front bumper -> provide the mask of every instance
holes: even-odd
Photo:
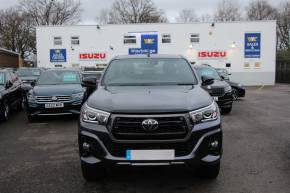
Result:
[[[232,92],[227,92],[229,93],[225,93],[225,95],[221,96],[218,97],[218,101],[216,101],[220,108],[228,108],[232,106],[233,101]]]
[[[222,132],[220,120],[217,120],[212,122],[204,123],[193,126],[189,131],[188,137],[183,140],[147,141],[119,141],[114,139],[108,129],[104,126],[85,123],[81,121],[79,125],[79,148],[81,161],[87,164],[110,165],[110,166],[121,165],[177,165],[182,164],[195,165],[204,163],[207,164],[214,164],[220,161],[222,154]],[[154,149],[174,149],[175,155],[174,159],[168,160],[128,160],[126,157],[126,150],[151,150]],[[213,141],[218,141],[219,146],[212,150],[208,145]],[[86,151],[83,147],[84,142],[90,145],[90,149]]]
[[[63,103],[64,105],[64,107],[60,108],[48,108],[50,109],[45,108],[45,103],[29,103],[29,101],[26,105],[26,109],[28,115],[29,114],[31,116],[42,116],[61,115],[67,115],[80,114],[80,110],[82,106],[83,101],[81,100],[75,100],[77,101],[72,101]]]

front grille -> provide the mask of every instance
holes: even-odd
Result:
[[[213,89],[209,90],[211,96],[220,97],[224,95],[225,93],[224,88],[211,88]]]
[[[169,149],[173,149],[175,152],[175,156],[186,156],[190,154],[195,146],[202,135],[202,132],[196,132],[195,134],[190,136],[190,137],[187,141],[181,142],[166,142],[140,143],[135,143],[137,142],[131,143],[105,143],[106,148],[107,148],[111,155],[118,157],[126,157],[126,150],[152,150]]]
[[[112,128],[112,135],[118,140],[165,140],[184,139],[188,133],[188,129],[186,120],[184,116],[180,116],[150,117],[125,117],[117,116],[114,120]],[[142,122],[148,118],[152,118],[158,122],[158,128],[153,131],[146,131],[142,126]]]
[[[68,96],[64,95],[62,96],[36,96],[36,101],[39,103],[56,102],[67,102],[71,100],[71,96]],[[52,99],[55,98],[54,100]]]

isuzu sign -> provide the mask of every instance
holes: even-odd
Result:
[[[106,60],[106,53],[100,52],[96,52],[98,53],[80,53],[79,55],[79,59],[82,60]]]
[[[227,58],[227,52],[225,51],[199,51],[198,54],[198,58],[201,59],[218,59]]]

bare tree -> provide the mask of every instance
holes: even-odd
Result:
[[[162,10],[158,10],[156,6],[153,2],[152,0],[115,0],[112,5],[109,11],[100,12],[101,16],[98,16],[98,18],[106,18],[106,23],[119,23],[123,24],[128,23],[150,23],[167,22],[167,18]],[[103,21],[105,20],[103,19],[99,19]]]
[[[177,22],[183,23],[198,22],[199,20],[193,9],[184,9],[180,11],[178,17],[175,18]]]
[[[278,49],[285,50],[289,50],[290,48],[290,9],[290,2],[283,2],[279,8],[278,15],[277,27],[278,43]]]
[[[15,51],[20,53],[22,58],[26,58],[31,53],[35,52],[35,29],[33,25],[33,22],[30,17],[23,13],[22,13],[18,11],[20,10],[11,8],[0,12],[0,47],[3,47],[10,50]]]
[[[108,9],[101,9],[99,13],[97,14],[96,21],[100,24],[107,24],[111,23],[110,18],[110,10]]]
[[[200,17],[199,21],[202,22],[213,22],[214,20],[213,16],[209,14],[202,14]]]
[[[81,6],[80,1],[70,0],[21,0],[20,2],[20,6],[19,6],[21,10],[32,18],[36,26],[37,25],[53,25],[72,24],[76,23],[80,21]]]
[[[217,5],[217,9],[215,14],[214,16],[214,20],[217,21],[223,21],[221,22],[228,21],[237,21],[242,19],[240,6],[238,1],[234,0],[220,0]]]
[[[247,19],[250,20],[271,20],[276,19],[277,15],[277,11],[275,7],[274,7],[266,0],[255,0],[250,2],[246,9]]]

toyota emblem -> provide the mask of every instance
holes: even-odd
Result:
[[[157,121],[154,119],[147,119],[142,122],[142,126],[145,131],[150,132],[157,130],[158,126],[158,121]]]

